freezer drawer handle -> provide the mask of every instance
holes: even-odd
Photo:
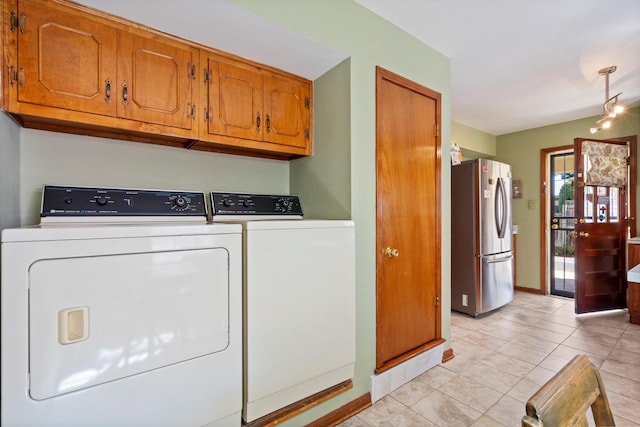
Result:
[[[513,259],[513,258],[512,254],[511,256],[505,258],[501,258],[493,260],[487,260],[486,262],[489,264],[494,263],[498,263],[508,261]]]
[[[59,343],[64,345],[79,342],[87,339],[89,334],[88,307],[84,306],[65,309],[58,312],[58,337]]]

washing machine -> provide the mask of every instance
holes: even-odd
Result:
[[[3,230],[1,252],[2,426],[240,426],[242,401],[241,227],[235,224],[207,224],[206,195],[197,192],[45,186],[42,203],[42,220],[39,226]]]
[[[213,192],[210,196],[214,222],[237,222],[243,226],[244,280],[244,389],[243,418],[245,422],[252,422],[352,379],[354,374],[356,341],[355,326],[355,227],[353,221],[304,219],[299,196]]]

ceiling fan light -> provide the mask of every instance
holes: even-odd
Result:
[[[625,110],[624,106],[616,104],[614,104],[613,113],[616,114],[621,113]]]
[[[594,127],[590,128],[590,132],[591,134],[595,134],[600,128],[592,128]]]
[[[609,129],[611,127],[612,123],[612,121],[610,120],[605,120],[601,125],[603,129]]]

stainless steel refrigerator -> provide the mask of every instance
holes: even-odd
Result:
[[[451,306],[453,310],[476,316],[501,307],[513,299],[514,289],[514,266],[512,240],[511,167],[507,164],[485,159],[477,159],[452,166],[451,181],[452,238],[451,243]]]

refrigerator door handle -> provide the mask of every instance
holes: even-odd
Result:
[[[489,264],[498,263],[512,260],[514,258],[513,255],[511,255],[507,257],[494,259],[486,260],[486,263]]]
[[[506,191],[503,178],[498,178],[497,182],[495,198],[494,215],[499,238],[505,238],[507,214],[506,210],[507,208],[507,204]]]

